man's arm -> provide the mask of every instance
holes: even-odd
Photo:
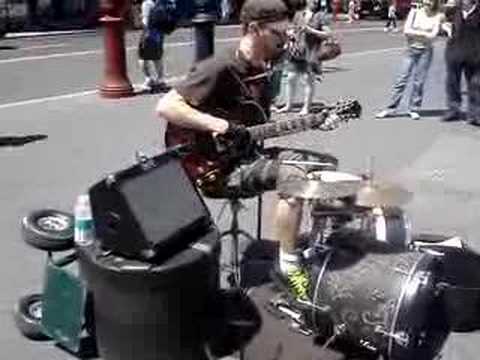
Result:
[[[166,120],[171,123],[181,127],[221,134],[225,133],[229,127],[229,123],[224,119],[217,117],[211,115],[198,110],[189,105],[181,95],[174,89],[173,89],[162,97],[159,101],[156,107],[156,112],[157,116]]]

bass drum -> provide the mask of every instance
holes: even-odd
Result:
[[[438,273],[442,270],[438,257],[420,252],[388,253],[361,253],[357,250],[339,248],[329,252],[316,262],[312,269],[312,297],[314,304],[312,315],[314,327],[318,334],[326,339],[336,334],[335,339],[366,349],[391,360],[423,360],[432,359],[439,353],[449,333],[440,296],[435,289]]]

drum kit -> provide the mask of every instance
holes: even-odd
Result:
[[[398,360],[417,359],[433,359],[437,357],[450,331],[444,311],[444,300],[440,284],[445,274],[443,259],[443,243],[446,250],[453,247],[461,249],[463,245],[459,238],[441,238],[436,240],[433,248],[431,238],[423,242],[413,237],[410,222],[403,208],[412,198],[413,194],[400,186],[388,182],[375,180],[372,176],[360,176],[343,172],[322,170],[309,173],[306,179],[293,180],[279,185],[280,196],[302,199],[310,206],[311,226],[303,248],[304,260],[310,275],[309,300],[301,305],[301,317],[297,314],[296,321],[305,332],[315,334],[322,338],[324,346],[339,342],[353,345],[379,357]]]

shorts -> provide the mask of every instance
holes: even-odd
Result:
[[[147,30],[142,33],[139,43],[138,48],[138,55],[139,59],[146,60],[160,60],[163,55],[163,45],[164,39],[163,34],[157,31],[151,30],[153,31]]]

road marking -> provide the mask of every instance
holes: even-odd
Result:
[[[383,49],[370,50],[359,52],[350,52],[344,53],[337,59],[340,60],[346,57],[355,57],[372,54],[378,54],[388,52],[392,52],[404,50],[406,49],[404,45],[403,47],[399,47]]]
[[[55,101],[80,97],[89,95],[97,93],[98,90],[88,90],[86,91],[73,93],[48,97],[25,100],[15,102],[0,104],[0,110],[28,105],[38,104]],[[365,55],[385,53],[392,52],[396,52],[405,49],[405,47],[397,47],[393,48],[381,49],[375,50],[371,50],[359,52],[344,53],[341,57],[356,57]],[[179,80],[184,76],[180,75],[181,76],[174,76],[166,79],[167,82],[174,82]],[[135,84],[134,87],[140,87],[140,84]]]
[[[59,43],[61,44],[52,44],[40,45],[25,47],[20,47],[15,50],[18,50],[23,51],[27,50],[40,49],[54,48],[63,47],[67,44],[64,43]]]
[[[97,93],[98,89],[93,90],[88,90],[80,92],[73,93],[53,96],[41,98],[31,99],[14,102],[2,104],[0,104],[0,110],[22,106],[39,104],[61,100],[69,99],[91,95]],[[173,83],[180,80],[185,76],[181,75],[182,76],[173,76],[166,79],[167,82]],[[136,91],[142,88],[142,84],[132,84]]]
[[[88,30],[72,30],[60,31],[38,32],[33,32],[11,33],[7,33],[5,36],[6,39],[17,39],[22,38],[37,37],[41,36],[44,37],[62,35],[83,35],[96,32],[96,30],[90,30],[86,29]]]
[[[91,50],[81,51],[66,53],[60,53],[44,55],[32,56],[20,57],[0,60],[0,64],[9,64],[19,62],[33,61],[40,60],[45,60],[59,58],[71,57],[80,56],[97,55],[103,53],[103,49],[95,49]],[[341,29],[336,31],[336,33],[348,33],[353,32],[374,31],[378,31],[383,28],[375,27],[377,28]],[[194,41],[189,41],[185,42],[181,42],[167,43],[165,45],[166,48],[174,48],[179,47],[190,46],[194,45]],[[228,43],[232,42],[239,41],[240,37],[235,37],[231,38],[224,38],[215,40],[218,43]],[[130,46],[125,49],[128,51],[132,51],[137,49],[137,45],[133,46]]]
[[[66,53],[61,53],[45,55],[31,56],[21,57],[8,59],[4,59],[0,60],[0,64],[7,64],[21,62],[40,60],[46,60],[50,59],[70,57],[102,54],[104,49],[96,49],[94,50],[90,50],[74,52]],[[172,48],[188,46],[194,45],[194,42],[191,41],[187,42],[166,43],[165,48]],[[237,41],[241,38],[238,37],[231,38],[221,39],[216,40],[217,43],[225,43]],[[126,52],[137,50],[138,46],[130,46],[126,48]]]

